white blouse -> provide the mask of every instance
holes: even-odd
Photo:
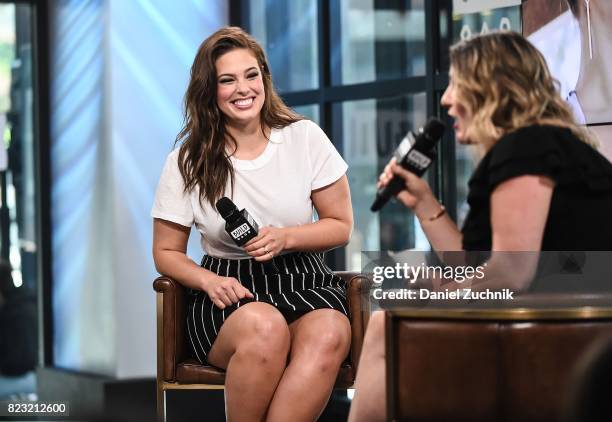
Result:
[[[232,196],[229,179],[223,195],[231,199],[239,209],[245,208],[261,228],[266,226],[285,227],[304,225],[313,222],[312,191],[330,185],[346,173],[348,166],[323,131],[314,123],[308,120],[302,120],[280,129],[272,129],[268,143],[263,153],[253,160],[231,159],[235,172],[235,183]],[[151,216],[189,227],[194,224],[201,235],[201,245],[208,255],[231,259],[249,258],[243,248],[237,246],[225,231],[225,222],[214,208],[207,201],[199,202],[199,191],[197,187],[189,193],[184,193],[184,185],[178,166],[178,150],[174,150],[167,158],[157,189]]]

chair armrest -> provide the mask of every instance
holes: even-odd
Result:
[[[174,280],[165,276],[160,276],[153,283],[153,287],[157,294],[157,360],[158,374],[163,374],[164,381],[174,381],[176,378],[176,364],[184,359],[185,355],[185,322],[183,316],[185,313],[185,290],[183,286]]]
[[[350,362],[356,373],[363,344],[365,332],[370,315],[369,292],[372,282],[367,276],[354,272],[336,272],[337,275],[344,279],[347,284],[347,297],[351,327],[351,337]]]

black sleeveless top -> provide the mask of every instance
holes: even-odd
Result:
[[[469,182],[468,202],[470,209],[462,230],[464,250],[481,251],[491,251],[492,238],[490,198],[495,188],[505,180],[524,175],[543,175],[551,178],[555,183],[541,249],[545,251],[581,251],[612,250],[612,164],[592,147],[579,140],[568,128],[535,125],[519,129],[502,137],[488,152],[479,164]],[[517,204],[518,207],[530,207],[529,202]]]

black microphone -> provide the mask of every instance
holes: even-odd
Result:
[[[216,207],[222,218],[226,221],[225,225],[225,229],[232,239],[238,246],[242,246],[258,235],[258,225],[246,210],[245,208],[239,211],[235,204],[228,197],[221,197],[216,203]]]
[[[410,131],[402,141],[394,153],[397,163],[407,170],[421,177],[436,157],[435,147],[445,130],[445,124],[440,120],[435,118],[431,118],[424,127],[420,128],[416,135]],[[394,176],[391,181],[377,192],[376,198],[371,207],[371,211],[375,212],[381,209],[388,201],[392,197],[398,194],[405,187],[405,182],[400,176]]]

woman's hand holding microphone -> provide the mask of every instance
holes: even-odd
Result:
[[[267,261],[278,255],[286,248],[287,238],[286,229],[268,226],[260,229],[258,235],[245,244],[245,251],[257,261]]]
[[[380,176],[377,184],[377,188],[385,187],[391,181],[394,176],[398,176],[404,180],[404,189],[397,194],[396,198],[408,208],[412,210],[421,222],[428,221],[443,209],[441,205],[433,194],[427,182],[420,177],[398,165],[393,157],[386,166]]]

